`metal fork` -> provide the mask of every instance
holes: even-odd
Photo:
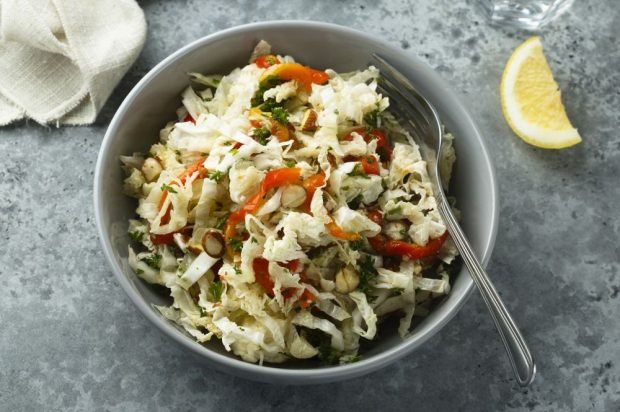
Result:
[[[429,175],[437,203],[438,210],[446,226],[489,310],[503,342],[518,382],[522,386],[528,386],[533,380],[536,373],[536,366],[527,344],[492,283],[473,251],[465,235],[459,225],[445,196],[439,171],[439,157],[441,153],[443,141],[443,129],[438,114],[434,108],[415,88],[406,77],[380,56],[372,54],[381,73],[379,90],[397,104],[390,104],[390,109],[404,121],[416,139],[423,157],[427,164]]]

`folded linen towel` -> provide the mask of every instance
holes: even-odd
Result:
[[[143,12],[134,0],[0,0],[0,126],[24,118],[30,118],[42,124],[46,123],[77,125],[92,123],[114,88],[138,56],[144,44],[146,33],[146,24]]]

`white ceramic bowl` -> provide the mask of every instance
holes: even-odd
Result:
[[[293,384],[314,384],[355,377],[380,368],[412,352],[445,325],[465,302],[474,285],[465,268],[456,276],[451,292],[421,324],[403,341],[396,333],[384,335],[365,352],[361,361],[348,365],[324,366],[316,362],[293,362],[275,366],[261,366],[244,362],[231,353],[226,352],[217,339],[204,345],[199,344],[152,308],[152,303],[165,304],[167,298],[136,277],[127,264],[128,243],[127,220],[134,216],[136,202],[123,194],[119,156],[137,151],[145,151],[157,140],[159,130],[175,116],[175,111],[180,104],[180,93],[188,84],[187,72],[226,73],[235,67],[244,66],[256,43],[261,39],[267,40],[278,54],[291,54],[298,61],[317,68],[331,68],[341,72],[357,70],[370,65],[372,52],[379,53],[406,75],[437,109],[445,125],[455,136],[457,160],[451,187],[464,217],[462,225],[474,249],[486,264],[490,256],[497,231],[498,207],[496,184],[492,165],[482,138],[473,120],[459,99],[436,73],[420,60],[370,35],[344,27],[316,22],[279,21],[252,24],[228,29],[197,40],[174,53],[156,66],[130,92],[113,118],[103,141],[96,166],[94,189],[95,213],[103,249],[120,284],[136,306],[156,327],[219,370],[255,380]]]

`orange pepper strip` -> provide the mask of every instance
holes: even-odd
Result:
[[[356,233],[345,232],[345,231],[333,221],[326,225],[326,227],[329,231],[332,236],[339,239],[351,241],[360,239],[360,235]]]
[[[265,195],[272,189],[285,185],[298,183],[301,175],[301,169],[296,167],[276,169],[268,172],[262,182],[258,192],[251,198],[239,209],[231,214],[226,224],[224,232],[227,243],[229,239],[235,236],[236,232],[236,225],[245,220],[245,216],[249,213],[253,213],[257,211],[260,206]]]
[[[306,199],[303,205],[302,204],[302,209],[309,212],[311,203],[313,196],[317,189],[325,184],[325,176],[323,173],[319,173],[308,178],[303,181],[302,185],[306,191]]]
[[[306,91],[310,91],[313,83],[320,84],[324,84],[329,80],[329,76],[326,72],[318,70],[296,63],[284,63],[275,65],[266,70],[261,77],[261,81],[270,76],[275,76],[286,81],[294,80]]]
[[[207,157],[201,157],[182,172],[177,178],[183,183],[195,172],[199,172],[198,178],[204,178],[207,173],[207,169],[203,168],[203,164]],[[170,221],[171,207],[170,205],[161,219],[161,224],[166,224]],[[164,191],[164,192],[160,198],[158,205],[158,208],[161,209],[168,195],[168,191]],[[169,185],[178,185],[176,181],[172,181]]]

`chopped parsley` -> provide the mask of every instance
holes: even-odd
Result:
[[[365,246],[365,244],[363,240],[359,239],[359,240],[350,241],[349,244],[350,249],[358,251],[361,250],[363,250]]]
[[[253,131],[253,137],[254,135],[256,141],[258,141],[261,145],[265,145],[268,143],[268,139],[271,135],[271,133],[269,129],[262,127],[264,128],[254,128]]]
[[[326,340],[323,340],[318,348],[319,353],[318,356],[322,361],[328,364],[335,364],[339,363],[339,360],[341,356],[341,352],[336,349],[332,347],[330,341]]]
[[[344,361],[344,363],[348,364],[357,362],[361,360],[362,359],[361,355],[351,355],[353,356],[348,356]]]
[[[273,75],[268,77],[259,83],[259,87],[255,94],[251,100],[252,107],[259,107],[264,111],[270,111],[263,107],[267,102],[264,99],[264,93],[268,90],[285,82],[285,80]],[[271,103],[276,103],[274,99],[267,99]]]
[[[215,228],[221,230],[224,228],[229,216],[228,214],[218,218],[215,224]]]
[[[281,107],[282,103],[278,103],[274,98],[268,98],[264,103],[259,106],[262,112],[271,112],[276,108]]]
[[[159,254],[155,253],[153,254],[140,259],[144,262],[149,266],[155,269],[160,269],[161,265],[162,256]]]
[[[207,299],[212,302],[217,302],[221,300],[221,296],[223,292],[224,288],[224,286],[222,282],[213,282],[209,284],[207,294]]]
[[[363,196],[361,194],[359,195],[358,195],[349,202],[348,203],[349,208],[354,210],[359,208],[363,200]]]
[[[363,118],[364,123],[371,127],[375,128],[379,127],[380,112],[381,111],[377,108],[365,114]]]
[[[362,177],[367,179],[371,178],[363,171],[361,163],[356,163],[353,169],[348,175],[353,177],[356,176]]]
[[[237,154],[238,153],[238,149],[234,148],[231,150],[230,151],[231,155],[233,155],[233,156]]]
[[[135,230],[137,231],[129,232],[128,234],[131,239],[135,242],[140,243],[143,241],[144,237],[144,232],[139,231]]]
[[[224,174],[220,171],[214,170],[216,171],[213,171],[208,174],[208,178],[215,181],[217,183],[219,183],[224,176]]]
[[[240,252],[241,251],[243,246],[243,242],[239,239],[235,238],[231,238],[228,243],[232,250],[236,252]]]
[[[242,272],[239,267],[235,266],[234,269],[236,275],[241,275],[242,273]]]
[[[359,278],[360,276],[359,290],[366,294],[368,302],[371,303],[377,298],[369,293],[372,288],[371,283],[378,277],[378,273],[373,263],[373,259],[367,254],[364,258],[359,261]]]
[[[287,160],[285,160],[284,163],[285,166],[291,168],[289,167],[293,167],[297,164],[295,160],[289,159]]]
[[[286,125],[289,123],[288,118],[289,114],[287,110],[281,107],[276,107],[271,110],[272,115],[272,119],[279,123]]]
[[[173,187],[164,183],[161,187],[161,192],[166,191],[170,193],[176,194],[177,192]]]
[[[254,237],[251,237],[251,243],[258,244],[258,240]]]
[[[304,328],[302,330],[302,334],[312,346],[317,347],[319,352],[317,357],[326,364],[337,364],[342,354],[336,349],[331,346],[331,338],[329,334],[317,329],[310,329]]]
[[[144,271],[141,269],[137,269],[135,273],[138,275],[140,275],[144,274]]]

